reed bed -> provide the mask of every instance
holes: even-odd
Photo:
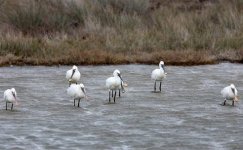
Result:
[[[188,1],[138,0],[33,0],[0,0],[0,65],[16,64],[17,65],[57,65],[80,64],[89,64],[93,65],[104,64],[123,64],[134,63],[157,64],[162,58],[167,64],[174,65],[187,65],[210,64],[217,63],[221,61],[243,62],[243,2],[240,0],[234,0],[230,1],[224,0],[199,1],[195,0]]]

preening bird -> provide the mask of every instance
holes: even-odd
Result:
[[[161,88],[162,80],[166,77],[167,73],[165,73],[164,62],[162,61],[160,61],[159,65],[159,69],[157,69],[153,70],[151,76],[152,80],[154,80],[154,90],[156,93],[156,82],[159,81],[160,83],[159,89],[161,92]]]
[[[17,105],[18,104],[17,101],[17,93],[15,89],[16,88],[10,88],[12,89],[8,89],[4,91],[4,99],[6,103],[6,111],[8,108],[8,103],[11,103],[12,104],[11,109],[12,111],[13,109],[13,105],[16,104]]]
[[[227,100],[231,100],[232,102],[232,106],[234,106],[234,102],[237,101],[239,101],[238,96],[238,92],[234,84],[230,84],[230,85],[226,87],[221,90],[221,93],[224,99],[224,101],[223,105],[225,105]]]
[[[120,85],[122,90],[123,89],[124,89],[122,82],[123,82],[123,79],[122,79],[120,71],[116,69],[115,71],[114,69],[113,76],[114,77],[108,77],[110,78],[106,79],[106,86],[109,90],[109,103],[111,100],[111,94],[112,92],[112,96],[114,97],[114,102],[115,104],[116,90],[119,90]],[[114,90],[114,94],[113,96],[113,92]]]
[[[67,94],[73,98],[74,100],[74,107],[75,105],[75,101],[78,100],[78,107],[80,107],[80,101],[82,98],[86,98],[86,91],[84,86],[81,82],[81,84],[72,84],[68,87],[67,91]]]
[[[74,65],[72,68],[73,69],[68,70],[66,73],[66,78],[68,81],[70,86],[73,82],[74,83],[77,84],[80,79],[81,75],[77,67],[77,66]]]

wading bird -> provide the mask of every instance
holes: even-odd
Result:
[[[234,84],[230,84],[230,86],[228,86],[222,89],[221,92],[222,95],[224,99],[224,101],[223,105],[225,105],[227,100],[232,100],[232,106],[234,106],[234,103],[235,101],[239,101],[238,96],[238,92]]]
[[[86,98],[86,91],[84,86],[81,82],[81,84],[72,84],[68,87],[67,91],[67,94],[73,98],[74,100],[74,107],[75,105],[75,101],[78,100],[78,107],[80,107],[80,101],[82,98]]]
[[[11,109],[12,111],[13,109],[13,105],[16,104],[17,105],[18,104],[17,101],[17,94],[15,88],[10,88],[12,89],[6,89],[8,90],[4,91],[4,99],[6,102],[6,111],[8,108],[8,103],[11,103],[12,104]]]
[[[108,77],[110,78],[106,79],[106,86],[109,90],[109,103],[111,100],[111,92],[113,97],[114,97],[114,102],[115,104],[116,90],[119,90],[120,85],[122,90],[123,89],[124,89],[122,82],[123,82],[123,79],[122,79],[120,71],[116,69],[113,73],[113,77]],[[113,92],[114,90],[114,94],[113,96]]]
[[[156,69],[152,71],[151,78],[155,81],[154,84],[154,90],[156,93],[156,82],[159,81],[160,83],[159,89],[161,92],[161,88],[162,80],[166,77],[167,73],[165,73],[164,64],[163,60],[162,62],[161,60],[159,64],[159,69]]]
[[[78,84],[77,83],[80,79],[81,74],[80,73],[77,67],[77,66],[74,65],[72,68],[73,69],[68,70],[66,73],[66,78],[68,81],[70,86],[72,83]]]

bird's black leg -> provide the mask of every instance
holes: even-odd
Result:
[[[11,111],[13,108],[13,104],[12,102]]]
[[[159,88],[161,93],[161,86],[162,82],[160,80],[160,87]]]
[[[154,86],[154,90],[156,93],[156,82],[155,80]]]
[[[109,104],[110,102],[110,95],[111,91],[109,89]]]
[[[113,96],[113,89],[112,91],[112,98]]]
[[[75,98],[74,100],[74,107],[75,105]]]
[[[80,98],[78,101],[78,107],[80,107]]]
[[[114,98],[114,104],[115,102],[116,95],[116,91],[115,89]]]
[[[6,103],[6,111],[7,109],[7,101]]]
[[[232,106],[234,106],[234,99],[232,102]]]
[[[119,98],[121,96],[120,92],[120,88],[119,91]]]
[[[223,104],[223,107],[226,103],[226,99]]]

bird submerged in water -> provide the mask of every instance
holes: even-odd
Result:
[[[234,103],[238,101],[239,101],[238,96],[238,92],[234,84],[230,84],[230,85],[226,87],[221,90],[221,93],[224,99],[224,101],[223,105],[225,105],[227,100],[231,100],[232,102],[232,106],[234,106]]]
[[[12,104],[11,109],[12,110],[13,110],[13,106],[14,104],[18,105],[17,98],[17,93],[15,89],[16,88],[10,88],[12,89],[8,89],[4,91],[4,99],[6,102],[6,111],[8,108],[8,103],[11,103]]]
[[[73,69],[68,70],[66,73],[66,78],[68,81],[70,86],[73,82],[74,83],[77,84],[80,79],[81,75],[77,67],[77,66],[74,65],[72,68]]]
[[[162,61],[160,61],[159,65],[159,69],[157,69],[153,70],[151,76],[152,80],[156,81],[154,83],[154,92],[156,92],[156,82],[159,81],[160,83],[159,89],[161,93],[161,85],[164,78],[166,77],[167,73],[165,73],[164,62]]]

